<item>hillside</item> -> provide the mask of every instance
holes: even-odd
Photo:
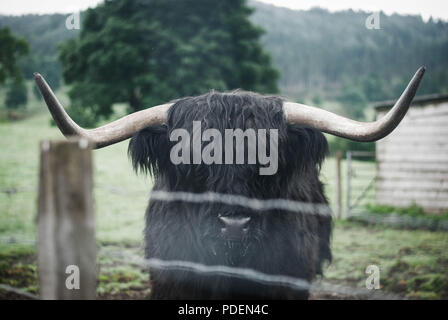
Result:
[[[67,15],[63,14],[58,14],[36,15],[32,14],[20,16],[4,16],[0,15],[0,28],[5,27],[9,27],[13,34],[24,38],[30,43],[31,53],[28,57],[20,61],[20,65],[23,71],[25,78],[31,79],[34,72],[38,71],[44,75],[54,89],[60,85],[62,71],[60,63],[58,59],[58,45],[62,42],[78,34],[78,30],[69,30],[65,28],[65,22]]]
[[[299,97],[317,89],[331,96],[337,95],[338,90],[345,86],[360,87],[369,101],[395,98],[419,66],[425,65],[428,71],[419,93],[448,92],[448,23],[430,21],[425,24],[419,16],[385,15],[381,12],[380,19],[381,30],[370,30],[365,27],[365,21],[369,14],[365,12],[344,11],[332,13],[322,9],[313,9],[306,11],[298,11],[255,2],[250,2],[256,9],[252,20],[266,30],[263,40],[266,47],[272,54],[275,64],[282,74],[280,85],[283,92]]]
[[[343,103],[358,103],[363,106],[366,102],[371,101],[396,98],[419,65],[426,65],[428,71],[419,94],[448,92],[448,23],[431,21],[425,23],[419,16],[381,15],[381,30],[369,30],[365,28],[365,19],[370,14],[363,12],[345,11],[334,13],[321,9],[314,9],[306,11],[296,11],[255,2],[249,2],[256,9],[251,20],[264,29],[263,43],[272,56],[275,64],[281,73],[280,86],[282,93],[299,100],[310,100],[318,104],[322,100],[337,100]],[[9,26],[14,34],[25,37],[31,44],[31,56],[20,63],[27,78],[32,78],[32,71],[41,71],[53,86],[58,86],[61,75],[61,69],[57,56],[58,43],[76,35],[78,31],[65,29],[65,14],[47,15],[0,16],[0,27]]]

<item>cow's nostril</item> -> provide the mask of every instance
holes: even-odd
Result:
[[[223,225],[221,229],[221,235],[227,240],[239,241],[244,236],[248,233],[249,229],[249,225],[251,218],[243,216],[245,217],[238,216],[234,217],[224,216],[218,216],[219,220],[221,221]]]

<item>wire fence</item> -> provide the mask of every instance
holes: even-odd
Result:
[[[0,237],[0,243],[2,243],[12,245],[35,245],[35,240],[20,236],[10,236],[6,237]]]
[[[353,297],[360,299],[403,299],[403,297],[371,290],[343,286],[321,282],[312,284],[306,280],[283,275],[276,275],[268,274],[252,269],[233,267],[221,265],[207,265],[189,261],[150,259],[143,259],[137,256],[128,254],[122,251],[108,251],[101,248],[102,256],[106,255],[114,259],[118,259],[123,263],[137,265],[143,268],[147,268],[167,270],[187,271],[208,276],[225,276],[237,279],[243,279],[268,285],[276,285],[286,287],[295,290],[309,290],[315,294],[330,293]],[[245,196],[214,193],[209,192],[200,194],[183,192],[152,191],[151,196],[152,201],[179,201],[193,203],[201,203],[208,202],[239,206],[255,210],[267,210],[278,209],[307,214],[315,214],[328,215],[332,213],[328,205],[301,202],[284,199],[271,199],[265,200],[243,197]],[[16,236],[0,238],[0,242],[10,244],[36,245],[34,240]],[[19,295],[25,298],[36,298],[38,297],[21,289],[2,284],[1,289]]]
[[[211,276],[222,276],[246,280],[262,284],[279,286],[288,288],[299,291],[308,290],[314,294],[336,294],[347,297],[359,299],[388,300],[402,300],[407,298],[399,295],[373,290],[355,287],[349,287],[320,281],[312,283],[304,279],[288,276],[267,274],[253,269],[245,268],[233,267],[222,265],[207,265],[189,261],[155,259],[157,258],[146,259],[130,254],[115,250],[109,250],[102,248],[101,255],[144,268],[172,271],[186,271],[202,275]]]
[[[404,299],[404,297],[375,290],[371,290],[355,287],[349,287],[327,283],[322,281],[311,283],[306,280],[285,275],[267,274],[254,269],[233,267],[222,265],[207,265],[191,261],[151,259],[146,259],[120,251],[108,251],[101,247],[101,254],[118,260],[122,263],[135,265],[147,269],[152,269],[176,271],[186,271],[206,276],[223,276],[238,279],[243,279],[267,285],[273,285],[285,287],[294,290],[309,290],[315,294],[334,294],[361,299]],[[96,183],[94,187],[121,196],[134,196],[151,195],[151,201],[163,201],[197,203],[215,203],[242,207],[257,211],[278,210],[303,214],[329,216],[333,215],[333,211],[327,203],[312,203],[282,199],[264,199],[250,198],[239,195],[210,192],[202,193],[156,191],[148,192],[124,189],[119,187]],[[349,197],[347,202],[352,204],[350,208],[350,219],[356,219],[371,223],[381,223],[394,226],[402,226],[416,228],[422,227],[434,230],[448,230],[448,221],[439,221],[396,215],[391,217],[357,212],[353,209],[357,208],[366,195],[372,188],[374,180],[372,180],[352,202]],[[1,236],[0,243],[11,245],[36,245],[36,241],[26,236]],[[2,186],[0,192],[12,197],[19,193],[37,193],[37,187]],[[6,284],[0,284],[0,290],[28,299],[38,299],[38,296],[19,288],[12,287]],[[353,167],[349,172],[349,177],[355,176]],[[349,194],[354,192],[355,188],[349,185]],[[358,170],[358,175],[363,173]]]
[[[238,195],[214,193],[215,192],[197,193],[179,192],[128,190],[121,187],[102,184],[95,184],[95,188],[109,192],[115,195],[124,196],[151,196],[151,200],[166,201],[181,201],[199,203],[208,202],[212,202],[236,206],[246,207],[253,210],[271,210],[275,209],[328,216],[330,215],[334,217],[334,211],[331,205],[296,201],[284,199],[264,199],[249,198]],[[417,229],[421,229],[435,231],[448,231],[448,219],[440,219],[436,216],[420,217],[413,216],[392,212],[388,214],[382,213],[371,212],[359,204],[367,199],[366,194],[371,193],[375,181],[375,177],[368,182],[352,202],[352,206],[349,213],[345,218],[349,220],[364,222],[370,224],[381,224],[396,228]],[[0,193],[4,193],[10,196],[20,193],[37,192],[37,188],[29,187],[0,187]]]
[[[329,295],[353,299],[386,300],[402,300],[407,298],[394,294],[360,288],[343,286],[320,281],[321,282],[311,283],[306,280],[289,276],[281,275],[273,275],[260,272],[253,269],[224,266],[225,265],[208,265],[187,261],[154,259],[144,259],[138,256],[128,254],[121,251],[108,251],[101,247],[101,256],[112,258],[126,264],[138,266],[142,268],[172,271],[187,271],[206,276],[222,276],[229,277],[233,279],[241,279],[272,286],[276,286],[287,287],[291,289],[300,291],[307,290],[314,296],[325,295]],[[39,296],[19,288],[4,284],[0,284],[0,291],[4,291],[17,296],[23,299],[29,299],[38,300]]]
[[[364,207],[370,202],[375,202],[375,183],[377,179],[377,172],[376,168],[372,163],[375,159],[375,152],[353,151],[347,151],[346,156],[347,175],[346,180],[346,217],[349,218],[355,210],[365,210]]]
[[[153,191],[151,194],[151,200],[168,201],[179,201],[195,203],[211,202],[243,207],[254,210],[271,210],[276,209],[308,214],[315,215],[323,215],[327,216],[331,215],[332,211],[329,205],[320,203],[312,203],[297,201],[286,199],[268,199],[264,200],[255,198],[249,198],[244,196],[211,192],[201,193],[179,192]]]

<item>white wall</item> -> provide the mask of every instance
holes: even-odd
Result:
[[[378,177],[376,185],[376,198],[378,204],[406,207],[415,204],[430,212],[448,212],[448,101],[417,106],[411,106],[407,114],[398,127],[387,137],[377,142],[377,155]],[[378,111],[378,117],[383,117],[387,110]]]

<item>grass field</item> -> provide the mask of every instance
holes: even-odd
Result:
[[[376,264],[380,267],[382,291],[397,293],[412,298],[448,298],[448,254],[447,249],[448,233],[423,231],[398,230],[381,226],[366,226],[352,222],[338,221],[335,225],[332,244],[334,261],[326,270],[324,279],[332,283],[363,287],[367,276],[364,271],[369,264]],[[0,123],[0,214],[0,283],[24,288],[31,292],[38,292],[35,250],[33,245],[5,243],[5,239],[34,240],[37,196],[39,141],[45,139],[61,139],[61,135],[56,127],[51,127],[49,114],[43,110],[24,120],[8,123]],[[96,237],[99,245],[107,250],[122,250],[141,256],[142,234],[145,208],[152,182],[149,178],[134,175],[127,156],[127,142],[123,142],[94,152],[95,186]],[[148,276],[145,271],[100,254],[99,263],[100,268],[98,294],[100,298],[145,298],[148,293]],[[324,164],[321,177],[327,186],[327,195],[332,203],[334,198],[335,161],[330,157]],[[43,102],[34,101],[35,107],[44,109]],[[0,290],[0,298],[10,297]]]

